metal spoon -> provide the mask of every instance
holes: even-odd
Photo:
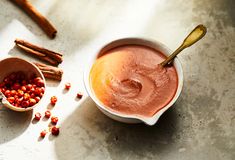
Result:
[[[168,58],[159,64],[164,67],[165,65],[170,64],[173,60],[181,51],[197,42],[199,40],[206,34],[207,30],[205,26],[201,24],[199,25],[188,35],[180,46],[180,47],[175,50],[169,57],[166,57]]]

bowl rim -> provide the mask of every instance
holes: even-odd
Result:
[[[173,64],[176,69],[178,77],[178,83],[177,90],[174,96],[170,102],[165,106],[158,111],[151,117],[144,117],[137,115],[129,115],[121,113],[116,112],[111,110],[100,102],[96,96],[92,91],[92,88],[90,84],[90,71],[93,64],[99,54],[107,47],[110,49],[119,46],[130,44],[139,44],[134,41],[137,41],[141,43],[140,45],[144,45],[160,51],[165,55],[168,56],[168,55],[173,52],[165,45],[157,40],[144,37],[123,37],[125,38],[121,38],[115,39],[106,43],[101,47],[98,50],[92,57],[88,63],[84,71],[84,75],[83,79],[85,86],[85,88],[88,94],[95,103],[96,103],[97,107],[106,113],[110,114],[113,116],[117,116],[118,118],[131,119],[139,120],[149,125],[154,125],[163,113],[174,104],[179,97],[181,93],[183,86],[183,71],[181,63],[178,58],[179,57],[175,57]],[[114,47],[110,47],[108,46],[119,42],[123,44],[118,45]],[[155,47],[154,47],[150,45],[154,45]],[[157,45],[158,48],[156,48]],[[132,41],[133,43],[130,42]]]
[[[12,105],[6,100],[6,101],[3,105],[10,109],[14,111],[22,112],[29,111],[35,108],[40,103],[46,92],[46,81],[44,76],[39,68],[34,64],[22,58],[17,57],[13,56],[9,57],[7,57],[0,60],[0,62],[10,59],[15,59],[25,62],[23,63],[27,63],[34,67],[36,69],[40,76],[43,80],[45,85],[44,84],[45,91],[42,97],[39,102],[34,105],[30,107],[24,108],[16,107]]]

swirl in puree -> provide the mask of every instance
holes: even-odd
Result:
[[[107,51],[98,58],[93,65],[90,74],[90,81],[93,91],[100,102],[106,107],[114,112],[124,114],[148,117],[152,116],[169,103],[174,96],[177,90],[178,78],[176,70],[173,66],[165,67],[164,68],[159,65],[166,57],[158,51],[146,46],[138,45],[123,45]]]

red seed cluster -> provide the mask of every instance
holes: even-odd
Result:
[[[34,105],[39,102],[43,95],[45,90],[45,87],[43,79],[39,77],[33,76],[32,77],[28,79],[24,73],[20,71],[18,72],[14,72],[4,78],[3,82],[0,83],[0,90],[6,97],[9,103],[16,107],[25,108],[30,107]]]

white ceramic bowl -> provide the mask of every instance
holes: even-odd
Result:
[[[136,116],[117,113],[112,111],[106,107],[99,101],[94,93],[90,84],[89,75],[93,64],[97,58],[98,55],[103,53],[113,48],[124,45],[133,44],[142,45],[150,47],[159,51],[167,56],[172,53],[172,51],[164,45],[161,43],[154,40],[150,40],[145,38],[125,38],[121,39],[115,40],[107,44],[106,44],[99,50],[95,53],[84,72],[84,79],[85,87],[88,93],[88,94],[93,100],[96,104],[99,109],[106,115],[111,118],[118,121],[126,123],[139,123],[143,122],[148,125],[154,125],[165,111],[173,105],[178,98],[182,90],[183,82],[183,72],[181,64],[177,57],[174,60],[173,64],[176,69],[178,76],[178,85],[177,90],[175,95],[169,103],[151,117],[147,117],[145,118]]]
[[[22,71],[28,75],[30,75],[34,74],[39,77],[43,79],[45,86],[45,90],[46,88],[46,86],[45,79],[42,73],[36,65],[20,58],[14,57],[9,57],[11,58],[6,58],[2,60],[0,60],[0,82],[2,82],[4,78],[5,77],[11,73],[13,72]],[[41,100],[36,104],[33,106],[25,108],[16,107],[12,105],[7,101],[3,95],[0,95],[0,97],[4,97],[3,98],[1,103],[8,108],[15,111],[22,112],[31,110],[37,106],[40,102]]]

